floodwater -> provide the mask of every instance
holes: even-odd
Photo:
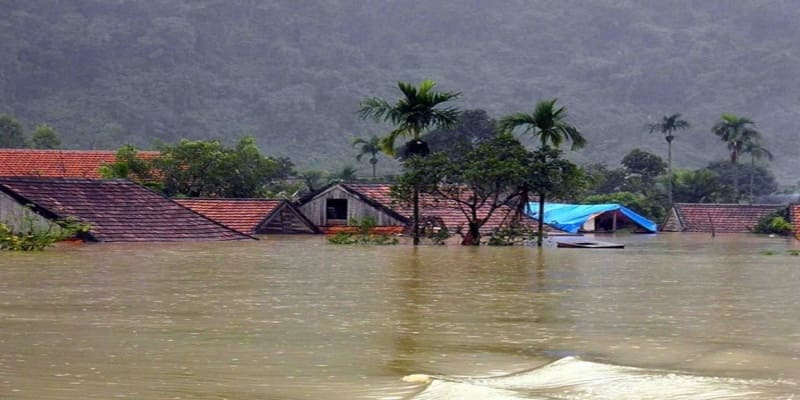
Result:
[[[329,246],[322,237],[269,237],[257,242],[234,243],[61,245],[41,253],[0,253],[0,399],[388,399],[800,399],[800,258],[786,251],[800,248],[795,240],[744,235],[621,235],[603,239],[626,243],[624,250],[493,247]]]

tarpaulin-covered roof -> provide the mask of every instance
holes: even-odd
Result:
[[[657,226],[654,222],[619,204],[610,203],[608,204],[575,204],[553,203],[545,203],[544,208],[544,222],[567,232],[575,233],[589,220],[601,214],[608,212],[618,212],[625,216],[632,222],[643,229],[653,233],[657,231]],[[528,215],[538,220],[538,203],[532,202],[528,204]]]

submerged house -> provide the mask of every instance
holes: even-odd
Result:
[[[721,233],[747,233],[757,224],[759,220],[786,206],[772,204],[766,205],[726,204],[702,203],[676,203],[668,213],[662,228],[663,231],[674,232],[698,232]]]
[[[25,176],[72,178],[101,179],[100,168],[104,165],[113,164],[116,160],[116,151],[76,150],[48,150],[26,149],[0,149],[0,177]],[[161,154],[157,151],[139,151],[136,156],[145,160],[156,158]]]
[[[175,199],[176,202],[196,212],[236,230],[250,234],[316,234],[320,231],[298,210],[290,203],[284,200],[256,199],[194,199]]]
[[[379,232],[398,233],[410,231],[413,218],[411,205],[392,198],[389,184],[343,183],[330,186],[313,195],[300,200],[298,208],[310,221],[326,233],[335,232],[348,226],[352,220],[361,220],[366,217],[374,217]],[[461,229],[466,233],[467,219],[454,202],[423,194],[420,198],[420,225],[435,228],[447,228],[451,233]],[[494,213],[480,231],[482,235],[490,233],[495,230],[509,225],[514,212],[511,207],[503,206]],[[523,216],[522,224],[530,228],[535,227],[537,221],[527,216]],[[552,232],[558,230],[546,225],[546,230]]]
[[[545,203],[543,221],[555,227],[570,233],[603,231],[614,232],[619,229],[628,228],[643,232],[653,233],[657,232],[657,224],[632,210],[619,204],[612,203],[606,204],[577,204],[555,203]],[[538,203],[530,202],[527,209],[532,218],[538,218]]]
[[[255,239],[248,235],[211,220],[155,192],[126,180],[72,179],[32,177],[0,177],[0,221],[9,224],[16,230],[45,229],[58,219],[73,218],[91,227],[82,240],[103,242],[157,242],[180,241],[236,240]]]

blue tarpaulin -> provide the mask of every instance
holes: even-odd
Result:
[[[589,220],[596,217],[601,214],[609,212],[619,212],[632,222],[641,228],[649,232],[655,233],[657,229],[656,223],[619,204],[574,204],[552,203],[544,203],[544,215],[543,222],[560,229],[571,233],[575,233]],[[528,205],[528,215],[538,220],[538,203],[531,201]]]

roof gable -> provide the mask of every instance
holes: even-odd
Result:
[[[101,166],[116,162],[116,151],[58,150],[14,149],[0,149],[0,177],[7,176],[27,176],[73,178],[102,179],[99,170]],[[139,151],[136,155],[143,159],[152,159],[157,157],[160,153],[156,151]]]
[[[293,219],[293,221],[284,221],[289,224],[293,223],[299,227],[292,231],[306,231],[306,233],[316,233],[316,228],[309,222],[285,200],[265,199],[193,199],[174,199],[180,204],[200,214],[234,229],[252,234],[263,233],[262,227],[269,224],[275,218]],[[289,207],[288,213],[282,213],[283,209]]]
[[[691,232],[748,233],[757,224],[760,219],[786,206],[778,205],[756,205],[734,204],[690,203],[675,203],[673,216],[678,218],[677,224],[680,230]]]
[[[125,180],[62,179],[56,178],[8,177],[0,179],[0,189],[9,194],[22,204],[32,204],[37,212],[49,219],[73,217],[92,226],[89,235],[95,240],[105,242],[182,241],[247,239],[251,237],[213,221],[178,204],[148,189]]]

